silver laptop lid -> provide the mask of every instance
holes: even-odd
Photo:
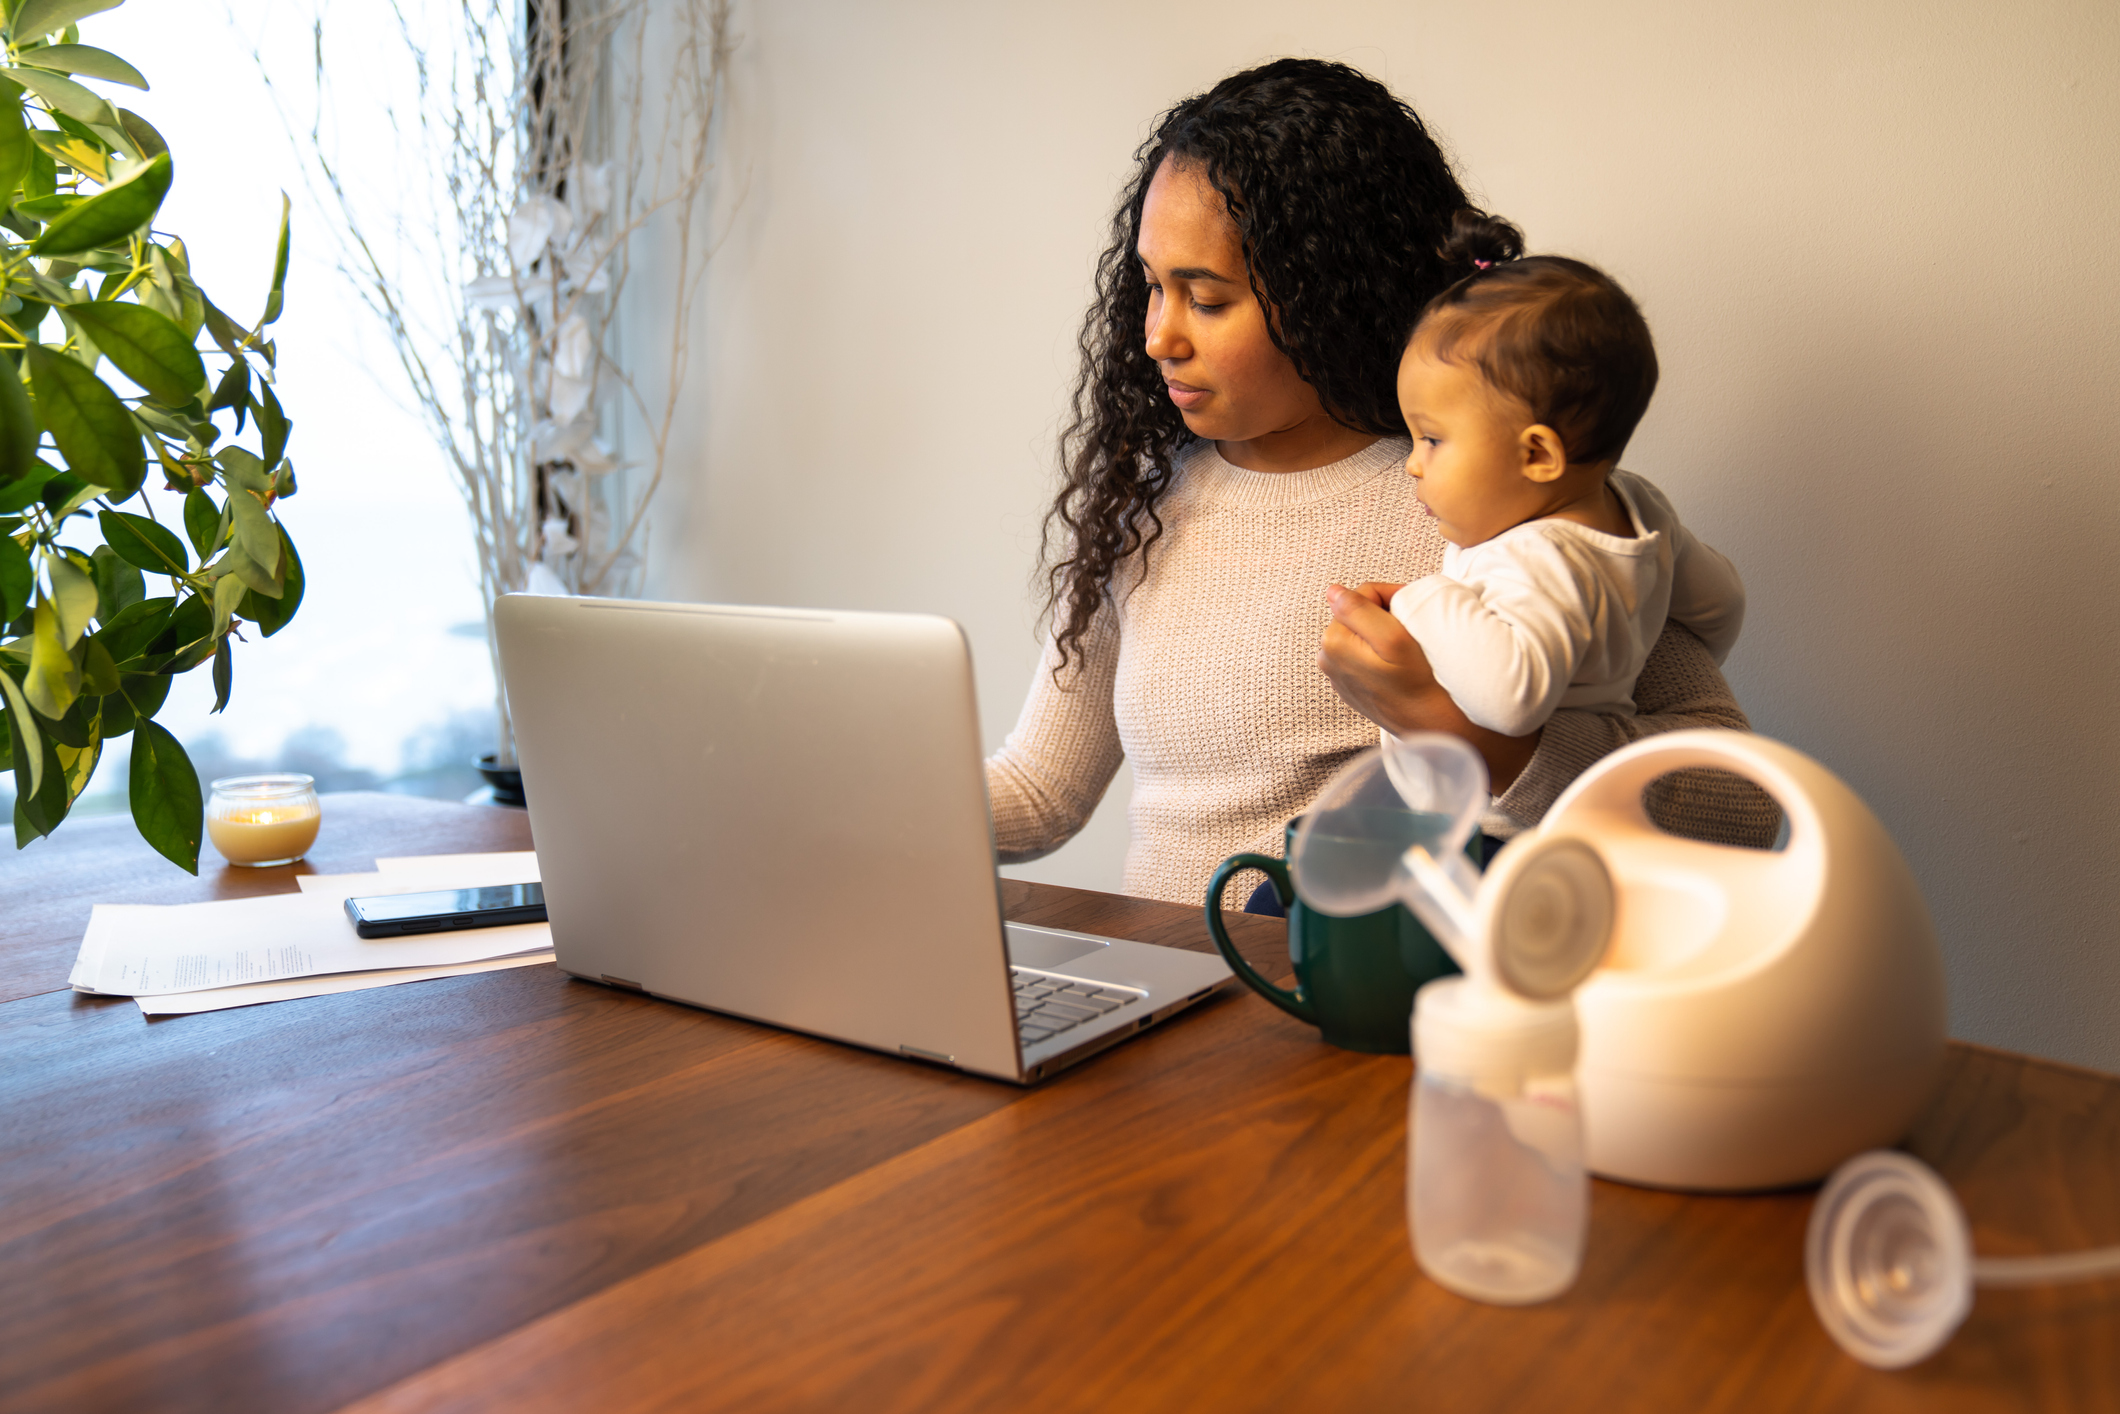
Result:
[[[508,595],[495,605],[496,632],[559,965],[567,972],[886,1051],[953,1059],[961,1068],[1016,1079],[1020,1069],[968,646],[954,621],[933,617]]]

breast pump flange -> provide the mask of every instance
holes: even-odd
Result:
[[[1900,1369],[1916,1364],[1942,1349],[1970,1311],[1975,1288],[2024,1287],[2120,1277],[2120,1246],[2037,1256],[1975,1257],[1965,1214],[1941,1176],[1907,1153],[1882,1150],[1863,1153],[1841,1165],[1821,1191],[1808,1220],[1805,1253],[1806,1282],[1814,1310],[1830,1336],[1851,1356],[1877,1369]]]
[[[1749,1191],[1816,1181],[1854,1153],[1890,1144],[1904,1134],[1931,1093],[1944,1055],[1945,999],[1941,958],[1919,889],[1888,833],[1846,784],[1794,748],[1743,732],[1691,731],[1649,737],[1598,762],[1558,799],[1541,824],[1507,846],[1483,881],[1457,862],[1455,845],[1485,802],[1483,767],[1477,771],[1478,799],[1462,797],[1477,757],[1454,738],[1414,733],[1350,764],[1322,796],[1298,833],[1289,864],[1309,903],[1334,914],[1404,900],[1448,948],[1495,918],[1540,863],[1587,851],[1611,881],[1613,913],[1604,959],[1573,994],[1581,1033],[1577,1071],[1591,1172],[1636,1184],[1696,1191]],[[1704,843],[1667,834],[1648,819],[1643,792],[1669,771],[1705,767],[1729,771],[1767,790],[1789,816],[1787,844],[1773,852]],[[1368,835],[1368,854],[1333,842]]]

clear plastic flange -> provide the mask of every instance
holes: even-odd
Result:
[[[1333,916],[1360,916],[1400,902],[1408,888],[1400,863],[1408,848],[1417,844],[1447,866],[1458,858],[1488,797],[1485,765],[1474,750],[1458,739],[1434,733],[1414,733],[1357,755],[1328,782],[1299,824],[1288,855],[1295,886],[1308,906]],[[1477,875],[1468,875],[1461,884],[1477,884]]]
[[[1830,1335],[1848,1354],[1877,1369],[1898,1369],[1920,1362],[1941,1348],[1965,1319],[1973,1301],[1974,1271],[1969,1228],[1954,1194],[1931,1169],[1904,1153],[1873,1150],[1848,1161],[1829,1179],[1812,1210],[1806,1237],[1806,1278],[1814,1310]]]

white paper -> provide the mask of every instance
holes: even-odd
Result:
[[[143,1014],[150,1016],[194,1013],[373,988],[500,969],[528,966],[555,961],[550,951],[449,965],[337,974],[249,984],[182,993],[134,997]]]
[[[458,868],[481,873],[507,874],[507,877],[493,877],[493,883],[539,882],[541,877],[535,851],[502,852],[381,858],[377,861],[379,871],[385,873],[445,871]],[[485,886],[483,879],[480,884],[467,886]]]
[[[339,898],[381,896],[435,890],[541,882],[535,855],[531,852],[478,855],[440,856],[378,861],[386,867],[379,872],[330,875],[299,875],[296,881],[302,893],[330,893]]]
[[[79,990],[118,995],[156,995],[323,974],[459,964],[551,948],[550,929],[541,922],[371,940],[359,938],[343,909],[343,896],[329,890],[174,906],[95,905],[71,982]]]

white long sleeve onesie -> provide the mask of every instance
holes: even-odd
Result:
[[[1741,630],[1745,601],[1743,584],[1729,560],[1686,530],[1672,505],[1652,483],[1630,472],[1614,471],[1610,478],[1636,532],[1628,539],[1555,518],[1530,521],[1471,547],[1446,546],[1440,572],[1407,584],[1392,598],[1392,611],[1422,646],[1439,683],[1472,721],[1508,736],[1527,735],[1563,707],[1632,716],[1635,681],[1669,617],[1699,636],[1720,666]]]

